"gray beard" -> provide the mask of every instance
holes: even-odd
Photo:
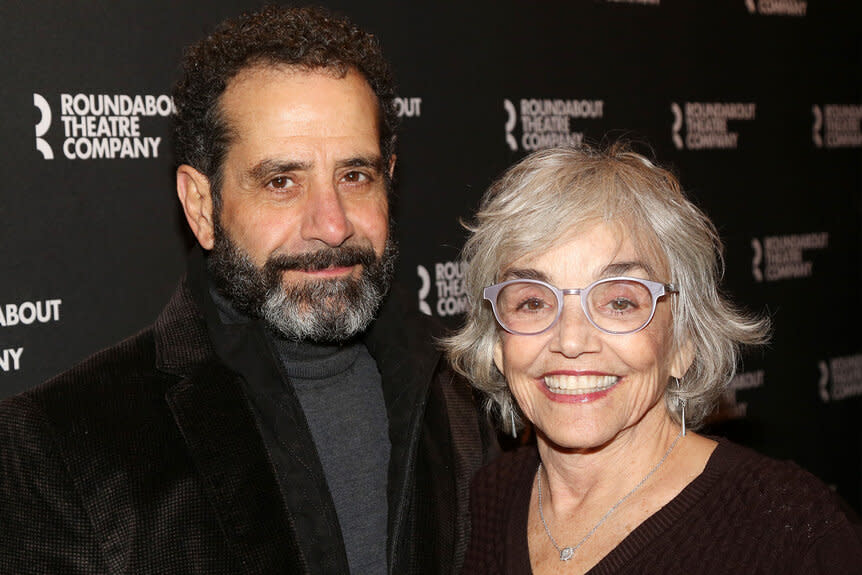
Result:
[[[390,286],[397,256],[397,244],[391,237],[387,240],[383,254],[378,258],[371,247],[351,245],[292,256],[279,255],[271,256],[261,268],[255,266],[248,254],[235,244],[220,226],[216,225],[214,246],[207,259],[208,270],[216,288],[239,311],[250,317],[262,319],[269,329],[288,340],[324,343],[338,343],[346,341],[363,332],[375,317],[378,309]],[[307,281],[296,285],[284,286],[282,279],[284,271],[291,269],[322,269],[332,266],[350,266],[362,264],[361,275],[357,277]]]

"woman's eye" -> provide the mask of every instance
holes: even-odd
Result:
[[[547,307],[546,302],[538,298],[530,298],[521,302],[521,304],[517,307],[518,311],[531,312],[539,311]]]
[[[624,298],[617,298],[612,300],[608,303],[608,307],[611,311],[618,312],[624,312],[629,311],[638,307],[631,300]]]

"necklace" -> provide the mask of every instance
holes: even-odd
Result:
[[[567,561],[571,559],[575,553],[596,531],[615,510],[641,487],[663,464],[671,453],[682,436],[682,432],[679,433],[661,459],[635,487],[614,504],[596,524],[574,547],[568,546],[564,548],[560,547],[552,535],[543,514],[542,501],[542,485],[541,476],[542,464],[540,460],[537,471],[538,512],[545,531],[554,548],[559,552],[561,561]]]

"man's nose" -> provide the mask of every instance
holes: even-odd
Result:
[[[344,202],[333,182],[318,181],[309,191],[305,202],[301,233],[303,239],[307,241],[320,241],[331,247],[338,247],[353,235],[353,227],[345,208]]]

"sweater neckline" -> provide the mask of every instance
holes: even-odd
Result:
[[[725,438],[711,437],[718,444],[711,454],[703,471],[688,484],[679,494],[630,532],[621,542],[586,573],[586,575],[608,575],[618,573],[636,556],[656,538],[666,532],[687,513],[702,501],[706,494],[725,473],[735,460],[731,455],[733,451]],[[523,528],[528,521],[534,471],[538,463],[538,451],[534,450],[534,461],[522,487],[520,508],[515,511],[516,517],[509,524],[508,542],[519,546],[523,552],[515,554],[521,557],[522,561],[506,562],[510,565],[509,573],[531,573],[527,535],[527,529]]]

